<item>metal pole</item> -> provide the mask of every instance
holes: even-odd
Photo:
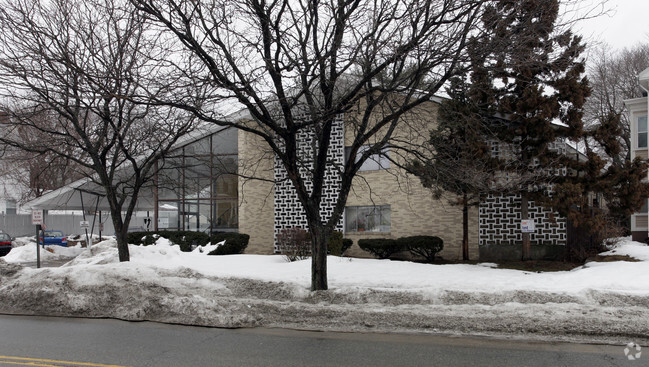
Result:
[[[40,248],[39,244],[40,240],[40,235],[41,225],[36,225],[36,242],[37,262],[37,268],[39,268],[41,267],[40,256]]]
[[[91,241],[89,242],[92,242],[92,236],[94,233],[95,224],[96,220],[98,206],[100,198],[98,195],[97,198],[95,210],[93,214],[93,221],[91,229]]]
[[[102,239],[102,229],[103,225],[102,220],[102,214],[100,210],[99,213],[99,240],[101,243]]]
[[[154,232],[159,230],[158,226],[159,210],[159,194],[158,190],[159,180],[158,173],[159,167],[157,159],[155,162],[155,170],[153,178],[154,183],[153,188],[154,213],[154,219],[153,217],[154,225]]]
[[[83,220],[86,221],[86,216],[85,211],[83,198],[82,193],[82,191],[79,191],[80,195],[81,204],[82,208],[82,212]],[[88,235],[88,231],[86,227],[85,231],[86,237],[86,241],[87,247],[90,247],[90,243]]]

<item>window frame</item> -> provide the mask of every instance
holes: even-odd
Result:
[[[346,233],[391,233],[391,205],[371,205],[369,206],[349,206],[345,207],[345,216],[344,225]],[[363,223],[363,229],[359,228],[359,223]],[[359,219],[359,214],[365,216]],[[350,226],[351,222],[355,225]],[[370,223],[372,224],[370,228]]]
[[[381,148],[381,153],[373,154],[369,156],[359,169],[358,172],[377,171],[382,170],[386,170],[390,168],[390,145],[386,145]],[[356,161],[358,161],[360,157],[366,151],[372,147],[372,145],[361,145],[356,155]],[[345,147],[345,161],[349,160],[350,152],[352,147]]]
[[[641,115],[637,117],[637,138],[636,142],[637,144],[637,148],[641,149],[645,149],[649,147],[649,133],[648,135],[649,129],[649,123],[647,115]],[[641,130],[640,124],[643,119],[644,121],[644,129]],[[643,144],[641,144],[641,137],[643,137]]]

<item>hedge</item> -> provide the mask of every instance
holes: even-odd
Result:
[[[156,240],[160,237],[166,238],[174,244],[179,245],[181,251],[186,252],[192,251],[192,246],[204,246],[209,242],[210,238],[206,233],[190,231],[173,231],[164,230],[160,231],[138,232],[128,233],[127,237],[128,243],[139,245],[145,245],[143,246],[154,244]]]
[[[132,244],[145,246],[154,244],[158,238],[162,237],[168,239],[174,244],[179,246],[181,251],[185,252],[189,252],[197,246],[204,246],[210,243],[214,244],[226,240],[225,244],[210,252],[209,255],[214,255],[237,254],[243,253],[249,242],[249,235],[232,232],[223,232],[213,233],[211,236],[203,232],[185,231],[170,231],[165,230],[161,231],[135,232],[128,233],[127,237],[128,243]]]
[[[238,254],[242,254],[248,245],[250,236],[246,234],[231,232],[218,232],[220,233],[215,233],[210,236],[210,240],[211,244],[215,244],[225,240],[225,243],[209,253],[207,255],[221,255]]]
[[[416,256],[420,256],[425,258],[427,262],[434,262],[437,253],[443,249],[443,241],[441,238],[434,236],[410,236],[399,238],[397,241],[403,248],[408,250],[412,254]]]
[[[404,250],[405,248],[399,243],[395,239],[379,238],[374,239],[359,239],[358,244],[360,248],[376,256],[380,259],[387,259],[393,254]]]
[[[388,258],[393,254],[398,252],[408,250],[412,255],[424,257],[427,262],[434,262],[436,254],[443,249],[443,240],[435,236],[410,236],[397,239],[378,238],[374,239],[361,239],[357,241],[360,248],[376,256],[380,259],[384,259]]]

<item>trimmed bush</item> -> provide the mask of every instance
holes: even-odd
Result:
[[[443,249],[443,241],[441,238],[434,236],[411,236],[409,237],[402,237],[397,240],[401,247],[408,250],[413,256],[420,256],[426,259],[427,262],[434,262],[436,254]]]
[[[328,253],[335,256],[343,256],[346,251],[353,245],[353,240],[345,238],[343,238],[343,233],[339,231],[334,231],[331,236],[328,243]]]
[[[181,251],[188,252],[192,251],[192,246],[203,246],[207,244],[209,240],[209,236],[203,232],[185,231],[168,231],[164,230],[162,231],[136,232],[128,233],[127,237],[128,243],[145,246],[154,244],[159,237],[163,237],[169,240],[174,244],[180,247]]]
[[[277,236],[277,243],[280,253],[285,256],[286,259],[291,262],[298,260],[303,260],[309,257],[311,253],[311,237],[307,231],[299,227],[281,229]]]
[[[145,246],[153,244],[159,237],[156,232],[129,232],[127,235],[127,242],[130,244]]]
[[[221,232],[215,233],[209,237],[209,241],[211,244],[215,244],[225,240],[225,243],[209,253],[208,255],[221,255],[238,254],[242,254],[246,248],[248,244],[250,236],[246,234],[231,232]]]
[[[385,259],[389,258],[393,254],[402,251],[405,249],[402,244],[397,241],[398,240],[383,238],[379,238],[375,239],[359,239],[358,242],[359,247],[365,251],[369,252],[380,259]]]
[[[342,256],[344,252],[343,247],[343,236],[342,232],[336,231],[334,231],[329,239],[328,244],[328,253],[332,255],[338,256]]]

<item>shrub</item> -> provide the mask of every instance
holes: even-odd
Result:
[[[311,253],[311,241],[309,233],[305,230],[299,227],[283,228],[277,235],[277,243],[280,253],[285,256],[286,259],[291,262],[308,258]]]
[[[221,255],[238,254],[242,254],[248,245],[250,236],[246,234],[231,232],[221,232],[215,233],[209,237],[211,243],[215,244],[225,240],[225,243],[209,253],[208,255]]]
[[[443,241],[441,238],[434,236],[410,236],[408,237],[403,237],[398,239],[397,242],[401,244],[402,248],[407,249],[413,256],[420,256],[426,259],[427,262],[434,262],[436,254],[443,249]]]
[[[379,238],[375,239],[362,239],[358,240],[359,247],[365,251],[369,252],[380,259],[385,259],[389,258],[393,254],[401,251],[405,249],[397,240],[384,238]]]
[[[566,249],[566,260],[573,262],[582,263],[601,252],[606,251],[615,243],[617,238],[624,236],[625,232],[624,225],[613,218],[599,211],[594,211],[591,217],[581,223],[574,223],[570,226]]]
[[[193,250],[193,247],[206,245],[209,241],[209,236],[205,233],[201,232],[185,231],[158,231],[160,236],[168,239],[174,243],[180,246],[181,251],[185,252],[189,252]]]
[[[334,231],[331,235],[328,242],[328,253],[332,255],[338,256],[342,256],[343,252],[344,252],[343,247],[343,236],[342,232],[336,231]]]
[[[130,244],[145,246],[153,244],[159,237],[156,232],[129,232],[127,235],[127,242]]]
[[[165,230],[161,231],[137,232],[128,233],[127,237],[128,243],[145,246],[154,244],[160,236],[169,240],[174,244],[179,246],[181,251],[190,252],[193,246],[203,246],[207,244],[209,240],[209,236],[203,232],[185,231],[170,231]]]
[[[346,251],[353,245],[353,240],[345,238],[343,238],[343,233],[339,231],[334,231],[331,236],[328,243],[328,253],[332,255],[339,256],[343,256]]]

